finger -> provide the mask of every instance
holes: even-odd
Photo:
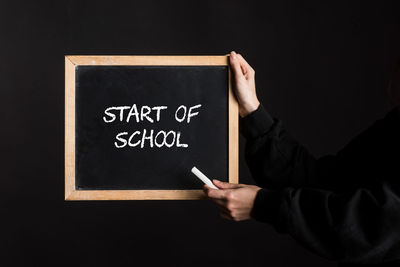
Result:
[[[225,199],[225,192],[222,190],[215,189],[209,188],[207,185],[207,188],[205,192],[208,197],[212,199]]]
[[[219,211],[221,212],[230,213],[230,212],[226,206],[227,206],[227,204],[226,200],[225,200],[210,198],[210,200],[216,204]]]
[[[206,184],[203,185],[203,190],[206,191],[210,190],[208,189],[213,189],[211,187]]]
[[[203,186],[203,190],[206,195],[208,195],[208,190],[212,188],[208,187],[205,183]]]
[[[212,188],[205,184],[203,186],[203,190],[206,195],[208,196],[210,191],[211,189],[212,191]]]
[[[228,208],[227,207],[227,202],[225,200],[217,199],[210,199],[215,203],[216,203],[218,208],[220,211],[229,212]]]
[[[226,207],[226,202],[225,204],[222,200],[216,199],[211,199],[211,201],[215,203],[217,208],[218,208],[219,212],[223,212],[229,214],[230,212]]]
[[[242,64],[240,64],[240,65],[243,75],[245,75],[249,72],[248,71],[244,65]]]
[[[215,179],[213,179],[213,184],[217,186],[218,188],[223,189],[231,189],[240,188],[241,186],[240,184],[236,184],[223,182]]]
[[[218,208],[220,212],[220,213],[224,213],[229,214],[230,212],[230,211],[226,209],[226,208],[222,206],[218,206]]]
[[[249,64],[243,57],[241,54],[237,54],[237,57],[239,62],[242,67],[246,69],[246,72],[252,71],[253,69]]]
[[[203,186],[203,190],[205,194],[209,197],[210,190],[214,190],[214,189],[205,184]]]
[[[222,218],[228,220],[233,220],[233,219],[229,214],[222,212],[220,214],[221,219]]]
[[[247,79],[254,76],[255,74],[255,72],[253,68],[246,62],[242,56],[238,54],[238,56],[237,57],[240,63],[241,68],[242,68],[244,73],[244,77]]]
[[[230,65],[233,71],[233,76],[237,79],[243,77],[244,74],[240,65],[240,62],[238,58],[236,53],[233,50],[230,54],[229,61],[230,59]]]

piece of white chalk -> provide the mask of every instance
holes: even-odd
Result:
[[[206,176],[199,170],[195,167],[194,166],[191,170],[191,172],[197,176],[200,180],[208,186],[214,189],[218,189],[211,181],[207,176]]]

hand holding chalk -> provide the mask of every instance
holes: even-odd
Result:
[[[199,170],[195,167],[194,166],[191,170],[191,172],[197,176],[202,182],[211,188],[219,190],[218,189],[213,183],[212,183],[210,179],[206,176]]]

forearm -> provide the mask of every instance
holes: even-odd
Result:
[[[267,112],[261,104],[258,109],[246,117],[241,120],[241,132],[246,138],[245,158],[254,179],[261,186],[277,189],[289,186],[295,187],[311,185],[317,182],[315,180],[317,169],[316,159],[309,153],[307,149],[300,144],[288,134],[280,120],[274,119]]]
[[[278,191],[271,191],[267,189],[260,190],[256,197],[252,214],[255,219],[272,224],[280,233],[288,233],[301,243],[316,253],[327,258],[348,262],[367,263],[382,262],[399,259],[400,255],[400,201],[393,188],[387,184],[382,184],[382,186],[373,190],[360,189],[348,193],[338,194],[328,191],[306,188],[288,188]]]

